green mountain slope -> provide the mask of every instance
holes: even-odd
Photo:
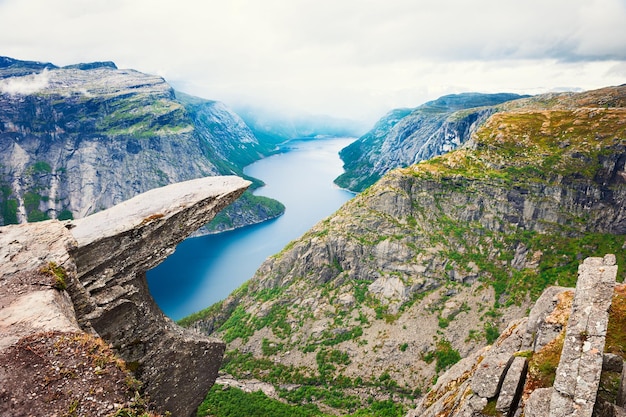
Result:
[[[574,285],[580,259],[607,253],[617,253],[617,265],[625,265],[626,202],[626,85],[576,94],[557,94],[528,98],[507,103],[485,121],[464,147],[437,158],[387,173],[383,178],[262,265],[254,278],[222,302],[182,323],[226,340],[229,352],[223,370],[245,384],[256,378],[275,387],[275,396],[288,403],[318,407],[321,413],[352,414],[361,411],[367,415],[394,415],[370,410],[386,401],[398,407],[411,407],[448,366],[494,340],[510,320],[526,315],[528,307],[547,285]]]
[[[344,163],[345,172],[334,181],[340,186],[358,192],[362,191],[382,177],[385,173],[395,168],[408,166],[422,160],[426,160],[454,149],[466,142],[474,131],[497,109],[493,106],[522,97],[516,94],[500,93],[496,94],[464,93],[444,96],[413,109],[397,109],[390,112],[377,123],[372,130],[341,151],[340,155]]]

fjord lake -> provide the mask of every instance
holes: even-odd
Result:
[[[201,310],[223,299],[250,278],[266,258],[280,251],[291,241],[299,237],[319,221],[333,213],[355,194],[339,188],[332,181],[343,172],[342,162],[337,153],[343,148],[353,142],[354,138],[293,139],[281,147],[282,152],[255,162],[244,169],[245,174],[262,180],[266,185],[256,190],[255,194],[273,198],[285,204],[285,213],[278,218],[259,224],[217,234],[188,238],[177,246],[176,251],[161,264],[147,273],[148,286],[154,299],[165,314],[175,320]]]

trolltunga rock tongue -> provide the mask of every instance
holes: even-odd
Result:
[[[179,327],[162,313],[150,295],[145,276],[145,272],[162,262],[182,240],[212,219],[216,214],[239,197],[251,183],[235,176],[203,178],[170,185],[141,194],[109,209],[78,220],[69,225],[78,245],[70,251],[76,262],[78,286],[71,292],[79,322],[84,327],[91,327],[104,339],[118,348],[120,355],[128,362],[134,365],[145,384],[145,391],[156,404],[175,415],[185,416],[192,415],[216,377],[225,346],[221,341],[213,340]],[[175,285],[177,276],[173,276],[171,284]]]
[[[172,185],[144,193],[114,207],[82,219],[69,222],[54,220],[10,226],[0,227],[0,357],[7,366],[19,365],[7,360],[8,352],[22,340],[43,337],[51,332],[94,332],[113,347],[142,382],[144,390],[158,411],[184,417],[193,415],[217,376],[225,346],[222,342],[179,327],[162,313],[150,295],[144,273],[165,259],[179,242],[209,221],[223,208],[238,198],[251,183],[237,177],[208,177]],[[15,372],[3,366],[0,378],[0,415],[10,408],[12,415],[30,414],[30,410],[43,406],[35,397],[24,395],[12,402],[1,401],[8,395],[3,389],[14,385]],[[32,387],[47,383],[33,374]],[[176,285],[176,276],[172,276],[172,285]]]

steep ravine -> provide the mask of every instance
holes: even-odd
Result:
[[[453,363],[494,341],[510,320],[523,317],[546,286],[557,284],[573,287],[582,258],[615,252],[618,265],[626,265],[623,249],[625,232],[626,86],[582,93],[542,96],[515,101],[489,117],[463,148],[439,157],[390,173],[262,265],[255,277],[221,303],[183,322],[197,329],[223,338],[228,344],[225,371],[241,381],[253,378],[273,384],[282,400],[298,405],[311,402],[331,414],[346,414],[388,405],[412,407],[430,388],[434,379]]]

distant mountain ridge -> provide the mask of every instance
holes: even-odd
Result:
[[[97,62],[58,67],[52,64],[0,57],[0,224],[5,224],[46,219],[81,217],[112,206],[146,190],[172,183],[205,176],[228,174],[242,175],[244,166],[273,152],[275,145],[258,139],[238,115],[221,103],[177,93],[163,78],[131,70],[120,70],[113,62]],[[224,226],[229,228],[257,222],[279,215],[285,208],[271,199],[254,197],[248,192]]]
[[[377,122],[371,130],[340,152],[344,165],[345,172],[334,181],[337,185],[359,193],[382,177],[382,175],[394,168],[409,166],[422,160],[426,160],[454,149],[469,140],[471,133],[496,111],[492,106],[524,97],[516,94],[506,93],[489,94],[475,93],[464,93],[444,96],[412,109],[396,109],[391,111]]]

